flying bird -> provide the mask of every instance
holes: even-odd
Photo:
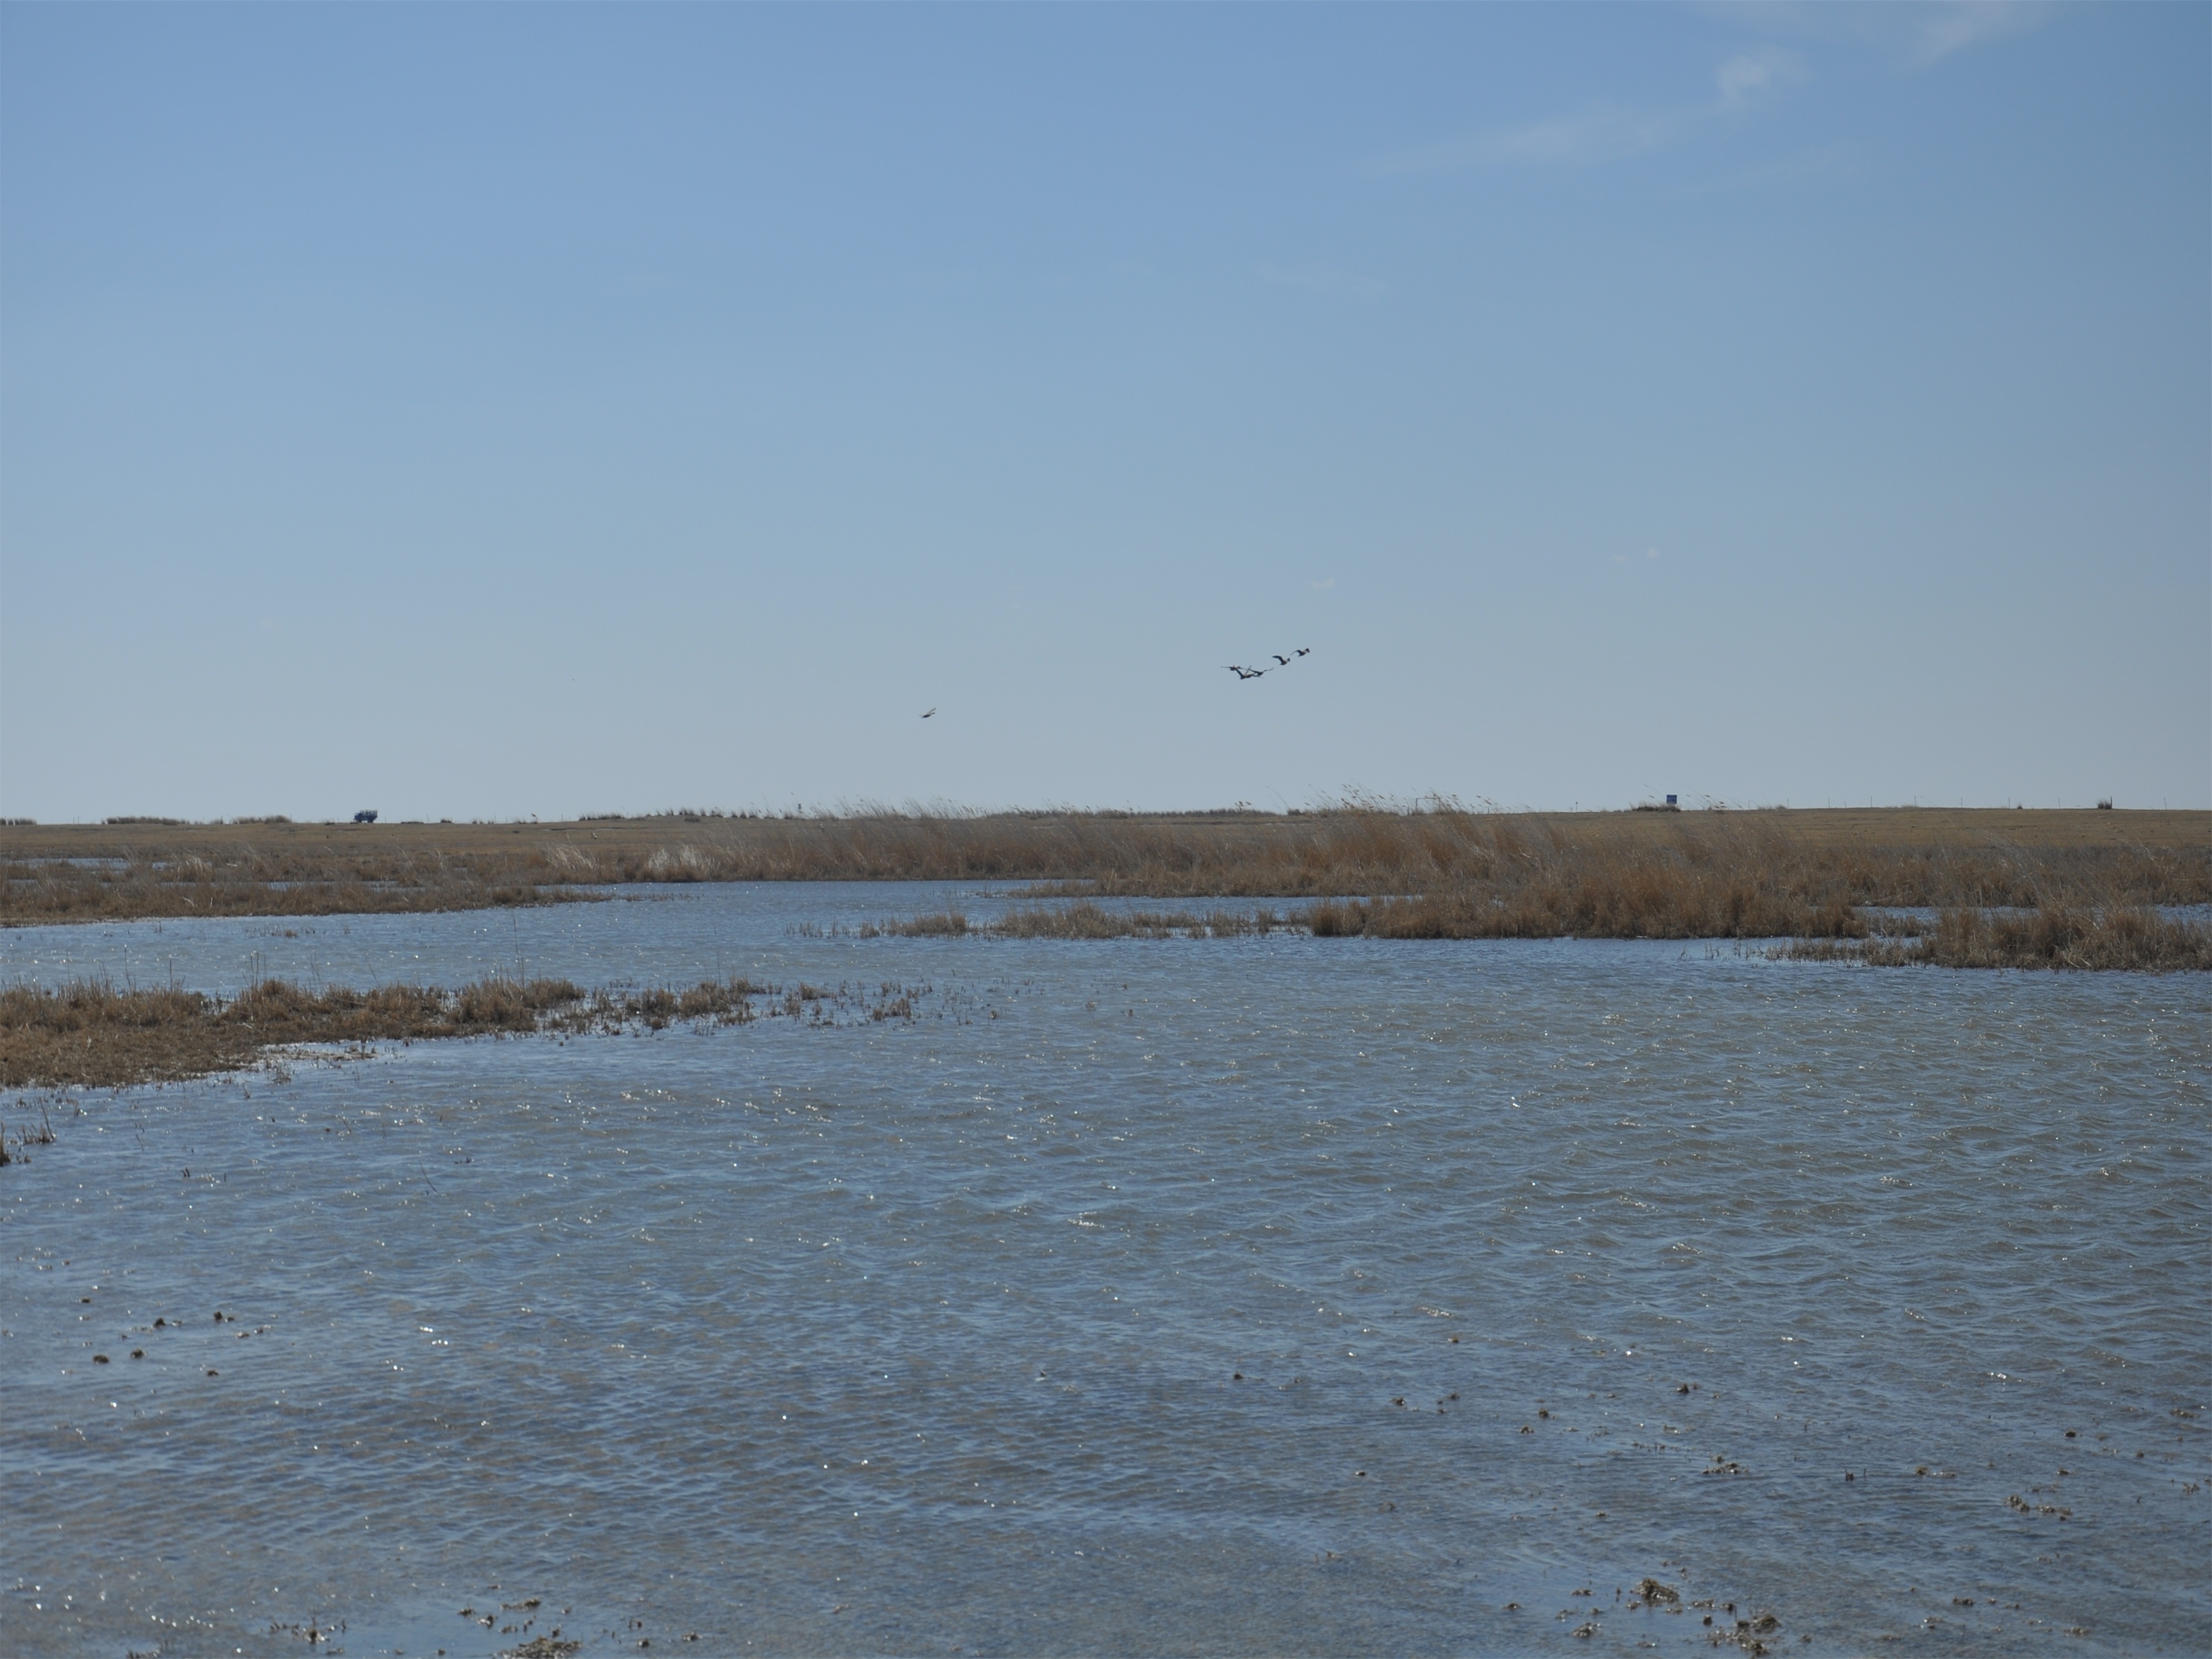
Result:
[[[923,713],[920,718],[926,720],[933,716],[937,711],[937,708],[933,707],[932,708]]]
[[[1260,678],[1275,670],[1255,668],[1233,664],[1225,665],[1243,681]],[[1311,647],[1299,647],[1291,655],[1277,653],[1268,653],[1279,668],[1290,665],[1295,659],[1311,654]]]

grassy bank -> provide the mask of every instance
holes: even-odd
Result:
[[[559,824],[120,824],[0,827],[0,925],[184,916],[462,909],[552,902],[601,884],[766,880],[937,880],[1036,883],[1064,896],[1335,899],[1346,895],[1393,896],[1335,915],[1337,930],[1399,936],[1746,936],[1850,930],[1843,911],[1865,906],[2212,903],[2212,813],[1902,809],[1752,812],[1518,814],[1350,806],[1305,813],[897,813],[764,818],[684,815]]]
[[[187,1079],[249,1066],[270,1049],[301,1044],[350,1044],[553,1031],[573,1034],[637,1027],[653,1030],[683,1021],[727,1025],[778,1016],[830,1024],[841,1012],[866,1019],[912,1018],[919,990],[885,983],[874,996],[806,984],[782,990],[732,978],[679,988],[586,992],[566,980],[488,979],[453,990],[409,986],[313,990],[272,978],[228,1001],[192,991],[120,989],[101,981],[82,981],[56,989],[21,985],[0,993],[0,1088],[112,1086]]]

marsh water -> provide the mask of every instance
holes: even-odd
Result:
[[[2212,991],[2203,977],[1868,970],[1680,944],[1389,943],[1297,936],[1092,942],[856,937],[863,921],[1004,901],[954,887],[711,885],[530,912],[33,929],[0,934],[0,975],[49,984],[86,974],[231,992],[256,977],[456,984],[495,969],[611,986],[731,976],[827,993],[741,1026],[398,1045],[195,1085],[0,1102],[11,1132],[46,1114],[56,1139],[0,1174],[0,1648],[11,1654],[493,1654],[556,1632],[586,1652],[1702,1652],[1737,1638],[1778,1652],[2197,1652],[2207,1625],[2208,1108]]]

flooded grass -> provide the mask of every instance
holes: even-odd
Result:
[[[1735,872],[1632,868],[1577,871],[1559,879],[1516,887],[1474,883],[1409,896],[1322,901],[1304,912],[1304,922],[1317,937],[1364,937],[1403,939],[1755,939],[1791,935],[1825,939],[1864,937],[1869,927],[1856,909],[1844,899],[1811,897]]]
[[[2212,927],[2166,918],[2147,907],[2092,908],[2060,903],[2018,913],[1957,908],[1943,909],[1931,928],[1917,927],[1862,939],[1800,939],[1770,953],[1786,959],[1855,962],[1871,966],[1934,966],[1951,968],[2212,972]]]
[[[583,990],[568,980],[491,977],[455,989],[397,985],[362,991],[338,987],[312,990],[280,979],[268,979],[228,1000],[188,990],[125,988],[88,980],[54,988],[20,985],[0,993],[0,1088],[108,1087],[184,1080],[252,1066],[272,1049],[305,1044],[347,1045],[547,1031],[574,1035],[635,1028],[655,1031],[681,1022],[730,1026],[781,1015],[821,1025],[854,1018],[872,1021],[911,1018],[924,988],[885,982],[874,994],[805,984],[786,992],[735,978],[679,988]]]
[[[857,937],[966,937],[1082,939],[1194,938],[1244,936],[1291,929],[1300,926],[1291,918],[1267,909],[1240,914],[1216,908],[1205,913],[1123,910],[1082,899],[1068,905],[1036,904],[1017,907],[993,921],[972,923],[963,912],[943,912],[861,925]]]
[[[2093,908],[2061,902],[2021,910],[1943,909],[1935,920],[1860,912],[1837,902],[1798,910],[1754,893],[1669,890],[1662,884],[1643,883],[1626,892],[1583,885],[1564,904],[1546,904],[1543,894],[1508,900],[1466,891],[1377,900],[1330,900],[1286,913],[1116,911],[1091,902],[1016,908],[994,923],[973,923],[957,911],[863,925],[858,937],[957,937],[1072,939],[1213,938],[1302,930],[1317,938],[1369,938],[1405,940],[1548,939],[1789,939],[1766,952],[1771,958],[1845,962],[1867,965],[2142,971],[2212,971],[2212,926],[2163,917],[2148,907]]]

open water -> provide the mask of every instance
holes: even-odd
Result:
[[[261,975],[454,984],[493,969],[653,985],[732,974],[836,993],[739,1028],[415,1044],[193,1085],[50,1098],[56,1141],[0,1174],[0,1646],[9,1655],[492,1654],[556,1632],[588,1654],[1201,1652],[2149,1653],[2202,1651],[2207,1626],[2208,1106],[2212,989],[2203,977],[1863,970],[1674,945],[1372,942],[1296,937],[1097,943],[852,937],[860,921],[992,900],[952,888],[716,885],[521,914],[122,926],[0,933],[0,975],[52,982],[88,972],[229,991]]]

